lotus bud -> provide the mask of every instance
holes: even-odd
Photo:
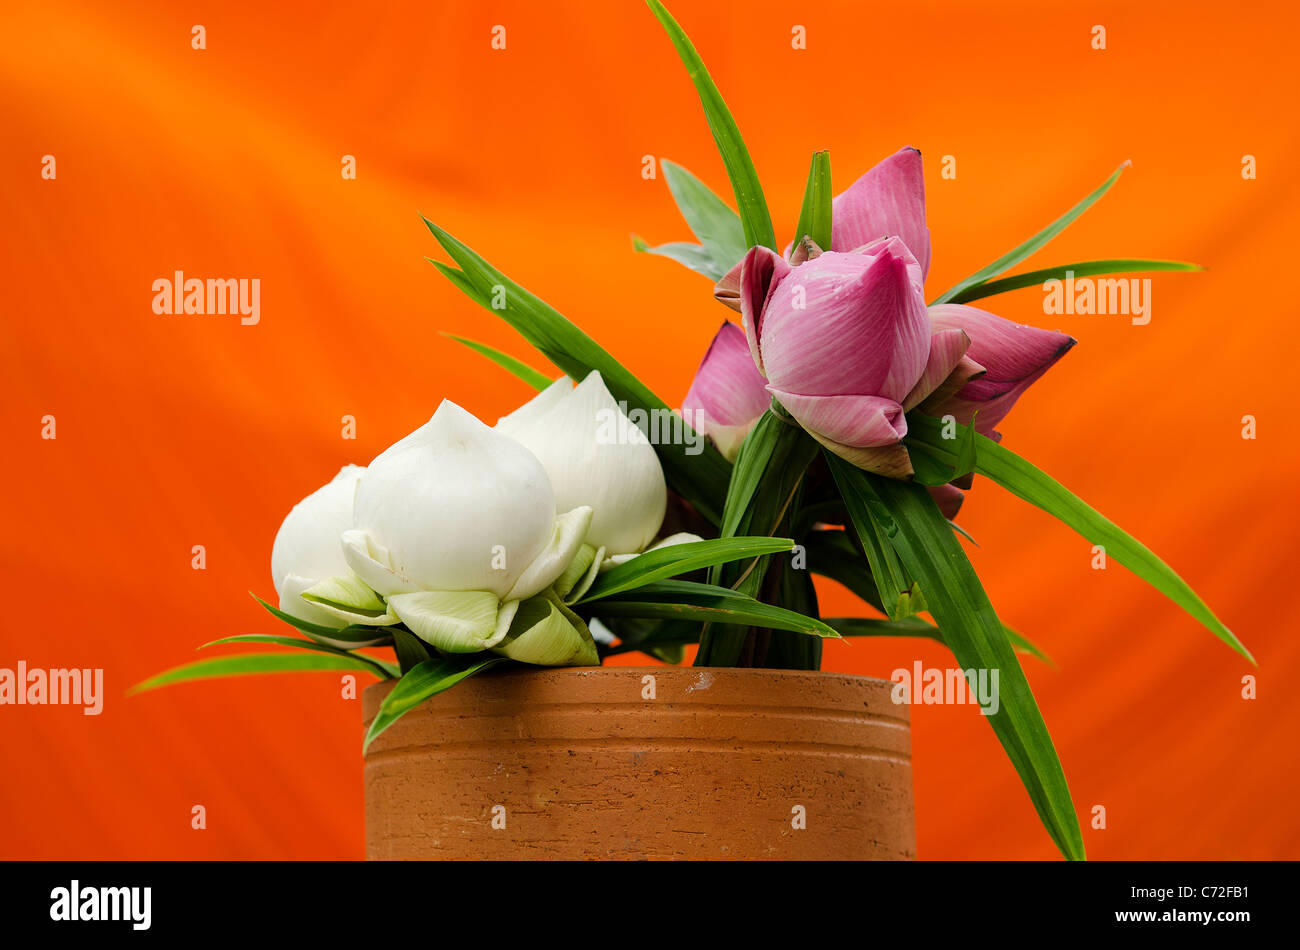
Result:
[[[516,411],[500,419],[495,430],[524,446],[540,461],[555,494],[555,502],[560,510],[589,506],[593,513],[585,541],[594,548],[604,548],[608,554],[639,553],[658,533],[665,514],[668,492],[656,451],[642,431],[630,421],[608,391],[599,372],[592,371],[576,388],[567,377],[561,378]]]
[[[505,639],[520,603],[544,591],[563,574],[579,551],[591,520],[591,509],[582,505],[557,516],[554,495],[542,464],[520,443],[490,428],[453,402],[444,401],[429,422],[383,452],[371,463],[357,485],[352,529],[342,534],[343,552],[347,564],[415,634],[445,652],[466,653],[489,649]]]

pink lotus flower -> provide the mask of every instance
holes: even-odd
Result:
[[[805,237],[783,255],[756,246],[716,285],[715,296],[742,314],[752,367],[737,359],[738,333],[726,323],[703,360],[690,393],[715,418],[697,427],[734,454],[738,441],[765,409],[769,392],[821,445],[862,468],[902,479],[914,473],[902,440],[907,431],[904,413],[915,408],[938,417],[950,413],[965,424],[975,415],[977,430],[990,435],[1021,393],[1075,343],[1064,334],[1019,325],[973,307],[952,304],[926,308],[922,289],[930,253],[919,152],[909,147],[879,164],[833,200],[832,249],[823,251]],[[942,498],[954,512],[961,496]]]

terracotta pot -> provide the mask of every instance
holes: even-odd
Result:
[[[471,678],[416,708],[374,741],[365,759],[367,857],[374,859],[440,858],[801,859],[913,858],[915,852],[908,710],[892,702],[887,681],[831,673],[742,669],[602,667],[516,671]],[[371,685],[363,695],[363,715],[368,726],[392,683]]]

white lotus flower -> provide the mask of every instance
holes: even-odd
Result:
[[[375,622],[302,599],[302,594],[330,578],[346,578],[349,573],[340,542],[341,534],[352,527],[354,494],[365,467],[348,464],[328,483],[296,504],[283,521],[273,544],[271,562],[273,581],[282,611],[307,622],[338,629],[355,622]],[[362,643],[322,638],[334,646],[349,648],[380,642],[384,637]]]
[[[598,371],[593,371],[575,388],[568,377],[561,378],[516,411],[500,419],[496,428],[526,446],[540,461],[549,477],[560,510],[586,505],[594,511],[585,542],[595,548],[603,548],[609,556],[639,553],[655,538],[663,522],[667,499],[665,479],[655,450],[643,432],[629,420],[612,397]]]
[[[341,534],[345,564],[386,602],[386,607],[418,636],[446,652],[466,653],[494,648],[508,637],[516,643],[528,630],[512,623],[521,603],[547,590],[574,563],[592,519],[591,507],[576,505],[557,516],[555,496],[542,463],[520,443],[490,428],[462,408],[445,400],[429,422],[379,455],[361,477],[356,492],[352,529]],[[585,626],[571,631],[576,640],[569,656],[594,663],[594,647],[585,652],[579,641],[591,642]],[[525,615],[538,623],[552,620],[547,611],[528,610]],[[548,647],[548,658],[561,652]]]

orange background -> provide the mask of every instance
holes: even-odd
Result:
[[[0,665],[105,667],[107,700],[100,718],[66,707],[0,707],[0,856],[38,858],[359,858],[363,851],[359,702],[341,699],[337,673],[215,681],[125,699],[124,689],[224,634],[283,631],[245,593],[271,594],[269,548],[284,512],[347,462],[365,463],[451,397],[490,422],[529,395],[524,385],[438,334],[464,333],[540,363],[509,328],[465,299],[421,258],[439,251],[416,214],[423,211],[571,317],[675,405],[723,314],[702,277],[629,248],[633,229],[653,242],[689,238],[662,181],[641,179],[642,155],[671,157],[729,193],[697,100],[667,38],[637,0],[349,5],[82,3],[6,3],[0,21],[3,328],[4,543]],[[1128,158],[1134,163],[1113,192],[1030,264],[1130,255],[1198,260],[1207,274],[1154,276],[1154,320],[1142,328],[1121,317],[1045,317],[1033,288],[988,302],[1002,315],[1071,332],[1080,342],[1002,425],[1008,446],[1034,460],[1171,561],[1260,660],[1258,700],[1239,697],[1247,663],[1118,565],[1094,572],[1088,543],[985,481],[969,496],[960,521],[981,543],[970,554],[1004,620],[1043,644],[1058,666],[1025,663],[1064,764],[1092,858],[1297,857],[1300,839],[1294,808],[1300,664],[1293,499],[1295,177],[1293,10],[1242,3],[676,3],[672,4],[731,104],[762,175],[782,242],[792,232],[811,150],[831,148],[838,188],[905,143],[925,152],[934,295],[1041,228]],[[1047,858],[1056,854],[986,722],[969,706],[913,709],[919,856]],[[151,282],[178,269],[190,276],[262,278],[262,320],[153,314]],[[942,647],[907,640],[828,645],[826,668],[886,676],[897,666],[950,664]],[[827,614],[865,611],[827,583]],[[190,830],[191,805],[207,807],[208,830]],[[1108,50],[1089,48],[1094,23],[1108,27]],[[1087,826],[1093,804],[1107,806],[1107,830]],[[1240,438],[1242,415],[1258,417],[1258,440]],[[807,26],[808,50],[791,50],[792,25]],[[357,441],[340,439],[342,415],[357,417]],[[490,49],[492,25],[507,26],[507,50]],[[1240,176],[1245,153],[1258,156],[1258,181]],[[43,414],[57,416],[57,440],[40,439]],[[41,180],[42,155],[57,156],[57,180]],[[939,178],[943,154],[957,156],[957,179]],[[358,179],[340,178],[342,155],[356,155]],[[207,27],[207,50],[190,49],[193,24]],[[207,570],[191,569],[192,545],[207,546]]]

